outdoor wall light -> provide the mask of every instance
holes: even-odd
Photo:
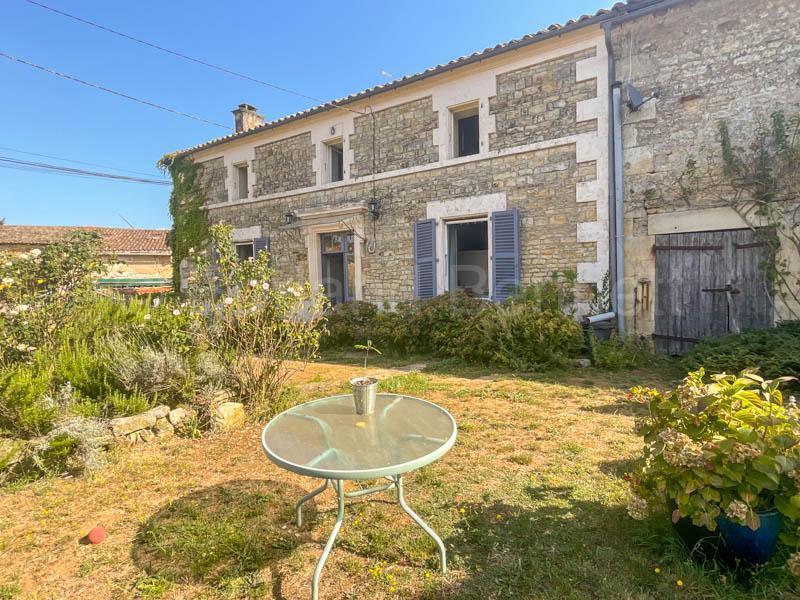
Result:
[[[368,203],[368,213],[372,216],[373,220],[378,220],[379,216],[380,218],[379,201],[373,196]]]
[[[291,225],[295,222],[297,218],[293,211],[288,211],[284,216],[285,225]]]

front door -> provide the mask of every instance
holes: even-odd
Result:
[[[656,259],[655,345],[657,350],[673,355],[685,352],[700,339],[750,329],[768,328],[773,324],[772,285],[763,266],[770,258],[770,250],[766,242],[750,229],[741,229],[657,235],[654,248]]]
[[[333,306],[354,299],[355,270],[353,239],[353,235],[346,232],[320,234],[322,282],[326,296]]]

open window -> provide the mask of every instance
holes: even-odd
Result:
[[[269,251],[269,238],[257,238],[251,241],[234,243],[234,247],[238,260],[245,261],[253,258],[263,251]]]
[[[350,301],[355,298],[355,276],[354,237],[352,233],[346,232],[320,234],[321,266],[322,282],[326,296],[333,306]]]
[[[473,297],[488,298],[490,294],[489,265],[489,246],[488,223],[487,219],[453,222],[447,222],[447,256],[448,274],[447,278],[449,291],[461,290]]]
[[[479,154],[480,149],[479,108],[478,101],[451,109],[453,121],[453,133],[454,157],[459,157]]]
[[[335,182],[342,181],[344,178],[344,170],[343,143],[341,139],[326,143],[328,158],[328,164],[329,182]]]
[[[237,193],[236,197],[241,200],[249,197],[248,169],[247,164],[235,165],[236,173]]]

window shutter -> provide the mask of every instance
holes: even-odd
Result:
[[[491,216],[492,230],[492,272],[493,284],[492,301],[497,302],[504,302],[519,285],[520,279],[519,232],[519,209],[493,212]]]
[[[415,221],[413,228],[414,274],[414,296],[418,299],[433,298],[437,295],[436,284],[436,221],[432,219]]]
[[[269,252],[269,246],[270,238],[257,238],[253,240],[253,254],[256,258],[261,251]]]

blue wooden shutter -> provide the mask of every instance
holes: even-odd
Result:
[[[437,295],[436,284],[436,222],[433,218],[415,222],[413,228],[414,276],[414,296],[419,299],[432,298]]]
[[[255,258],[259,253],[263,251],[269,252],[269,238],[257,238],[253,240],[253,254]]]
[[[491,216],[492,230],[492,273],[493,283],[492,300],[496,302],[503,302],[510,296],[519,285],[520,277],[519,228],[519,209],[493,212]]]

